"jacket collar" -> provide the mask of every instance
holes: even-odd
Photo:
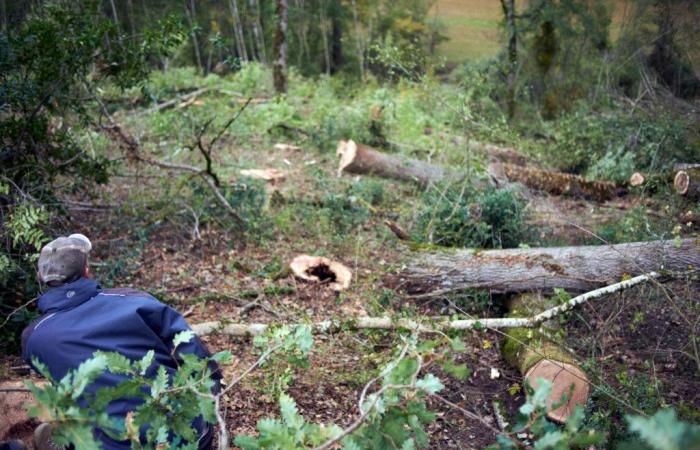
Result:
[[[52,288],[41,296],[38,301],[38,307],[44,314],[73,308],[85,302],[95,296],[102,290],[98,283],[94,280],[86,278],[81,278],[78,280],[58,287]]]

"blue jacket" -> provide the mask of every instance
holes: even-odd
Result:
[[[92,279],[82,278],[74,282],[51,289],[39,298],[38,306],[43,315],[28,326],[22,334],[22,357],[31,364],[32,357],[36,357],[47,366],[53,378],[59,381],[70,369],[75,369],[98,350],[119,352],[131,360],[141,359],[149,350],[155,350],[155,359],[146,376],[154,376],[159,365],[165,366],[171,375],[176,371],[177,364],[172,355],[172,339],[177,333],[190,329],[183,317],[173,309],[145,293],[131,289],[103,289]],[[126,398],[112,402],[106,411],[113,417],[125,418],[127,412],[135,410],[140,403],[140,399]],[[95,381],[86,391],[92,393],[101,387],[114,386],[126,378],[106,372]],[[209,353],[198,338],[194,338],[189,343],[178,346],[178,353],[191,353],[201,357],[209,357]],[[98,429],[94,431],[105,450],[118,450],[130,448],[129,442],[115,442]],[[204,425],[200,419],[193,424],[202,433]],[[217,383],[220,377],[217,367],[213,366],[215,373],[213,377]]]

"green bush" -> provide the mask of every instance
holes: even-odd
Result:
[[[589,105],[581,103],[577,109],[563,116],[549,127],[554,140],[553,145],[547,147],[544,155],[548,161],[563,170],[578,173],[586,173],[592,178],[608,179],[619,182],[627,180],[633,171],[659,171],[671,168],[674,163],[700,159],[700,142],[692,133],[693,128],[685,117],[676,117],[667,112],[653,110],[647,111],[639,109],[632,113],[625,112],[623,105],[612,103],[601,111],[592,110]]]
[[[0,155],[0,248],[3,254],[0,277],[0,309],[4,315],[16,310],[18,304],[35,295],[38,287],[34,275],[35,255],[47,240],[48,230],[57,216],[65,212],[61,205],[61,193],[86,194],[95,183],[107,182],[112,164],[105,156],[86,151],[76,137],[75,129],[95,127],[97,121],[90,100],[107,81],[121,90],[139,84],[148,76],[150,58],[167,53],[186,36],[176,20],[167,18],[144,30],[138,43],[121,33],[112,21],[101,14],[97,1],[76,2],[58,0],[37,4],[20,24],[4,27],[0,33]],[[13,347],[16,342],[17,329],[11,326],[2,328],[0,348]],[[27,314],[13,314],[11,324]]]
[[[524,203],[513,191],[506,189],[499,190],[488,188],[478,192],[469,186],[449,186],[442,189],[434,187],[427,191],[423,199],[423,206],[415,225],[413,236],[416,241],[446,246],[492,248],[508,248],[517,247],[524,239],[527,228],[525,221]]]

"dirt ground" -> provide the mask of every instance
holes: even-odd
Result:
[[[94,206],[72,210],[73,223],[83,223],[79,230],[94,239],[93,265],[99,276],[147,291],[176,307],[192,323],[223,319],[244,322],[298,322],[323,320],[333,317],[409,313],[432,316],[458,313],[453,302],[441,300],[420,304],[399,298],[378,301],[387,295],[386,277],[400,269],[409,249],[387,233],[378,238],[375,229],[382,227],[381,221],[373,219],[358,233],[348,237],[344,243],[331,242],[331,237],[312,236],[293,240],[277,234],[267,243],[238,242],[236,236],[205,226],[198,230],[199,238],[181,224],[166,220],[148,225],[148,236],[138,233],[143,224],[125,225],[119,208],[99,206],[128,201],[132,189],[158,189],[156,178],[124,178],[107,186],[92,201]],[[660,404],[680,405],[686,417],[700,416],[700,385],[688,338],[698,332],[698,282],[668,284],[670,295],[657,286],[646,286],[588,304],[573,313],[564,329],[563,342],[584,362],[595,384],[590,413],[613,408],[618,414],[611,420],[621,421],[622,413],[646,408],[642,401],[649,393],[633,391],[642,374],[646,382],[642,389],[652,389]],[[365,381],[390,359],[398,339],[390,333],[355,333],[316,336],[309,370],[298,369],[287,391],[296,401],[302,414],[309,420],[346,426],[358,415],[357,399]],[[471,331],[461,336],[468,350],[457,357],[472,370],[467,380],[459,381],[435,369],[446,386],[442,397],[496,425],[494,403],[505,404],[503,415],[512,417],[523,400],[521,374],[506,364],[499,353],[503,337],[495,332]],[[605,205],[534,195],[529,200],[534,220],[548,236],[572,245],[590,242],[591,236],[585,229],[592,221],[614,220],[638,203],[618,199]],[[252,373],[226,399],[229,434],[254,433],[258,419],[279,414],[270,382],[276,368],[270,367]],[[487,427],[438,401],[430,401],[438,419],[429,428],[432,449],[480,449],[494,442],[494,434]],[[329,248],[329,255],[348,265],[355,274],[351,288],[340,295],[321,286],[296,281],[286,268],[293,256],[308,251],[310,238],[314,248]],[[28,399],[26,393],[2,393],[1,409],[8,412],[0,428],[0,439],[20,438],[30,443],[34,423],[22,417],[20,405]],[[231,350],[237,361],[224,371],[227,377],[241,372],[259,357],[248,339],[214,335],[203,338],[212,351]],[[15,385],[27,376],[18,357],[3,358],[0,381]],[[461,302],[458,308],[486,317],[499,315],[503,307],[499,299],[491,299],[486,305]],[[280,154],[263,158],[266,165],[300,155]],[[332,160],[320,160],[322,170],[333,172]],[[608,385],[616,390],[615,398],[605,394]],[[302,178],[292,190],[304,190]]]

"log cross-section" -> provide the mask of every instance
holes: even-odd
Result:
[[[483,289],[498,294],[504,294],[539,291],[550,292],[555,288],[562,288],[572,292],[584,292],[618,281],[626,276],[633,276],[652,271],[685,271],[700,267],[700,240],[686,239],[679,241],[657,241],[610,245],[477,251],[468,249],[416,252],[404,271],[399,276],[399,284],[410,294],[418,296],[429,296],[451,291],[467,289]]]

